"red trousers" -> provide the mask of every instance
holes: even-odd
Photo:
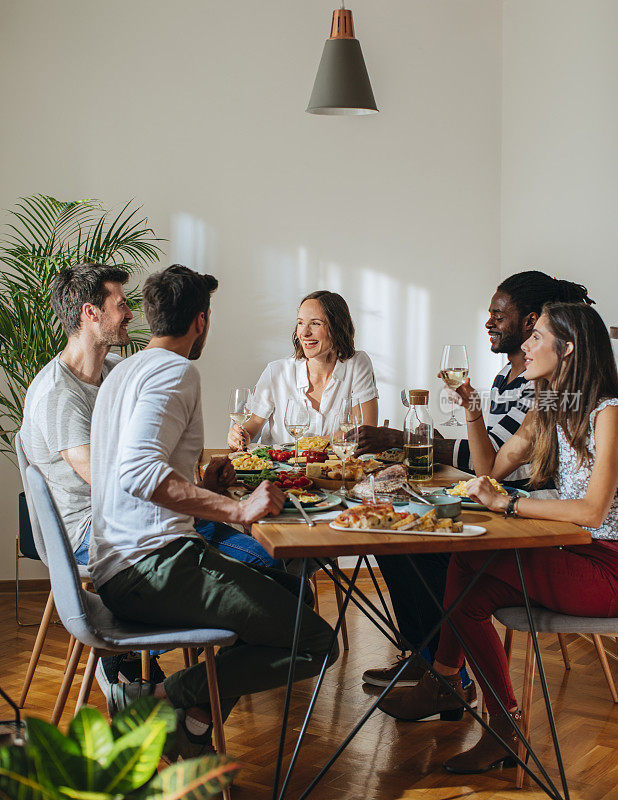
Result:
[[[554,611],[577,616],[604,617],[618,617],[618,542],[595,540],[589,545],[519,550],[527,591],[532,605],[541,606]],[[508,709],[517,707],[510,678],[504,647],[491,621],[492,613],[499,608],[525,605],[513,551],[501,551],[452,614],[451,618],[479,665]],[[449,563],[443,608],[448,609],[460,593],[470,582],[488,556],[487,552],[453,554]],[[442,627],[435,660],[445,666],[461,668],[464,658],[464,651],[447,621]],[[499,713],[499,705],[481,678],[477,674],[490,713]]]

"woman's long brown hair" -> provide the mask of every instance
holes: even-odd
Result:
[[[341,362],[350,358],[355,354],[354,339],[355,330],[347,303],[341,295],[325,290],[319,290],[305,296],[298,307],[308,300],[319,300],[327,319],[329,334],[337,357]],[[296,334],[296,327],[293,333],[293,342],[296,359],[304,359],[305,355],[300,342]]]
[[[555,338],[554,347],[559,360],[550,379],[535,380],[536,403],[533,412],[533,447],[531,457],[531,486],[538,487],[555,477],[558,471],[558,451],[557,426],[561,427],[578,457],[579,465],[590,462],[591,455],[587,447],[591,412],[605,399],[618,396],[618,373],[608,331],[599,314],[589,306],[582,303],[551,303],[544,306],[543,313]],[[573,343],[573,352],[565,356],[568,341]],[[555,399],[555,404],[543,399]]]

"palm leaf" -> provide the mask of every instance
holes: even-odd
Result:
[[[64,333],[50,306],[51,286],[55,277],[66,267],[86,261],[114,264],[134,275],[158,260],[161,253],[160,242],[139,207],[133,208],[131,200],[112,214],[103,208],[99,200],[87,199],[66,202],[40,194],[21,198],[9,212],[8,233],[0,242],[0,373],[4,378],[0,394],[0,452],[13,462],[13,437],[21,425],[25,393],[33,378],[66,344]],[[131,335],[131,344],[125,349],[132,353],[144,347],[149,337],[147,330],[136,328]],[[132,310],[139,310],[141,297],[136,286],[129,294]]]
[[[113,748],[107,757],[108,765],[101,778],[101,782],[97,789],[113,794],[126,794],[142,786],[149,781],[155,772],[162,754],[167,735],[165,721],[161,720],[146,723],[115,740]]]

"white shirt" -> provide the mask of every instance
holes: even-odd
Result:
[[[117,573],[180,537],[195,536],[193,517],[155,505],[151,500],[153,492],[173,470],[192,483],[194,467],[203,445],[203,427],[199,373],[193,363],[184,357],[161,348],[153,348],[136,353],[114,368],[100,388],[93,413],[91,432],[92,520],[89,569],[96,589]]]
[[[291,439],[284,426],[285,411],[288,399],[294,397],[305,399],[309,384],[306,360],[290,357],[269,363],[260,377],[254,391],[250,406],[252,413],[267,420],[260,433],[259,442],[266,444],[281,444]],[[358,351],[349,359],[336,362],[333,372],[322,395],[319,410],[315,410],[307,399],[311,422],[308,434],[315,435],[329,435],[334,415],[338,412],[342,402],[351,396],[353,405],[361,404],[378,397],[372,363],[365,351]]]

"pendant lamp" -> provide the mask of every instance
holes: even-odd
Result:
[[[326,41],[308,106],[306,112],[324,115],[364,115],[378,112],[372,89],[359,42],[354,35],[352,12],[343,7],[333,12],[330,38]]]

